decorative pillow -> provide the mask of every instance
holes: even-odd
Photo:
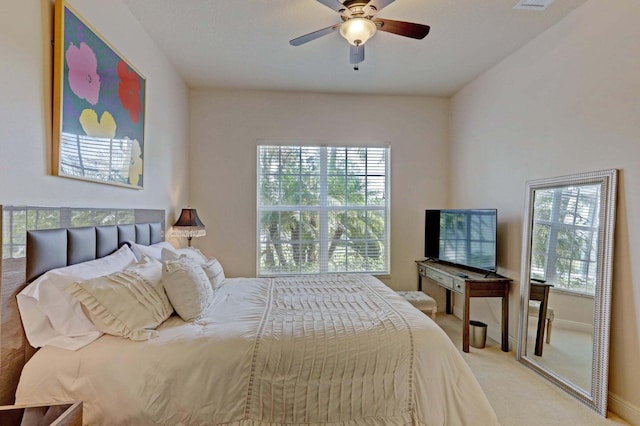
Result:
[[[143,279],[147,285],[153,287],[162,299],[164,305],[172,312],[172,308],[165,291],[162,282],[162,262],[150,256],[144,255],[143,256],[139,263],[131,266],[124,271],[129,274],[136,275]]]
[[[225,278],[224,272],[222,267],[218,260],[214,258],[208,259],[198,249],[189,247],[172,251],[163,249],[162,254],[162,261],[173,261],[181,259],[188,259],[201,266],[205,272],[209,280],[211,285],[214,290],[220,285]]]
[[[162,281],[168,297],[175,310],[182,319],[186,321],[190,321],[198,319],[210,308],[213,301],[213,289],[205,272],[202,267],[192,260],[185,257],[175,260],[170,260],[165,262],[162,270]]]
[[[208,278],[211,285],[214,290],[224,281],[225,277],[223,269],[219,261],[215,258],[211,258],[205,263],[201,267],[205,272]]]
[[[22,321],[28,341],[35,348],[49,345],[71,350],[76,350],[86,345],[96,339],[102,334],[83,312],[82,307],[78,301],[64,290],[66,286],[75,281],[88,279],[120,271],[137,262],[133,253],[126,245],[110,255],[99,259],[52,270],[46,273],[27,286],[24,290],[17,295],[17,301]]]
[[[168,318],[172,312],[172,307],[161,284],[162,270],[162,265],[158,260],[145,255],[139,264],[134,265],[124,271],[79,282],[75,282],[66,287],[66,291],[78,299],[84,307],[95,326],[104,333],[127,338],[138,341],[150,339],[159,335],[154,329]]]
[[[161,259],[162,261],[177,260],[182,256],[185,256],[199,265],[204,264],[208,259],[199,249],[191,247],[177,249],[173,250],[162,250]]]
[[[163,249],[170,251],[174,251],[176,250],[171,243],[165,241],[154,244],[148,246],[135,243],[131,243],[131,248],[139,262],[142,259],[143,255],[147,255],[161,261],[161,254]]]

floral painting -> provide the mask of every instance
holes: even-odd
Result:
[[[143,188],[145,97],[145,78],[135,69],[63,0],[56,0],[55,70],[54,75],[54,121],[53,172],[57,175],[137,188]]]

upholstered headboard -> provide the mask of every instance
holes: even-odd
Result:
[[[129,241],[145,245],[156,243],[164,240],[165,210],[65,208],[1,206],[0,227],[3,231],[0,241],[3,251],[0,269],[0,405],[12,404],[22,368],[35,351],[26,340],[15,297],[30,282],[49,270],[106,256],[114,252],[124,243]],[[85,226],[109,223],[113,224],[101,226]],[[59,226],[52,227],[52,223]]]
[[[163,241],[163,230],[162,223],[148,223],[144,224],[135,224],[93,227],[41,230],[27,231],[26,282],[30,282],[49,270],[92,260],[106,256],[114,252],[125,243],[132,242],[144,245],[148,245]]]

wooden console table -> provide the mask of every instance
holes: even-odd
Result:
[[[509,352],[508,334],[509,286],[512,280],[493,273],[490,276],[463,268],[443,263],[428,261],[416,261],[418,269],[418,289],[422,291],[422,278],[426,278],[446,289],[446,314],[453,314],[452,299],[452,291],[464,296],[463,333],[463,352],[469,352],[469,345],[470,297],[502,297],[502,316],[501,320],[502,332],[502,338],[501,347],[502,351]]]

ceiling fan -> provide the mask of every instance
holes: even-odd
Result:
[[[350,43],[350,63],[354,65],[354,70],[358,70],[358,64],[364,60],[364,45],[378,30],[416,39],[422,39],[429,33],[430,27],[426,25],[394,20],[375,18],[376,13],[396,0],[346,0],[342,3],[338,0],[316,0],[320,3],[338,12],[343,22],[327,27],[293,39],[289,43],[293,46],[298,46],[328,34],[339,28],[341,35]]]

